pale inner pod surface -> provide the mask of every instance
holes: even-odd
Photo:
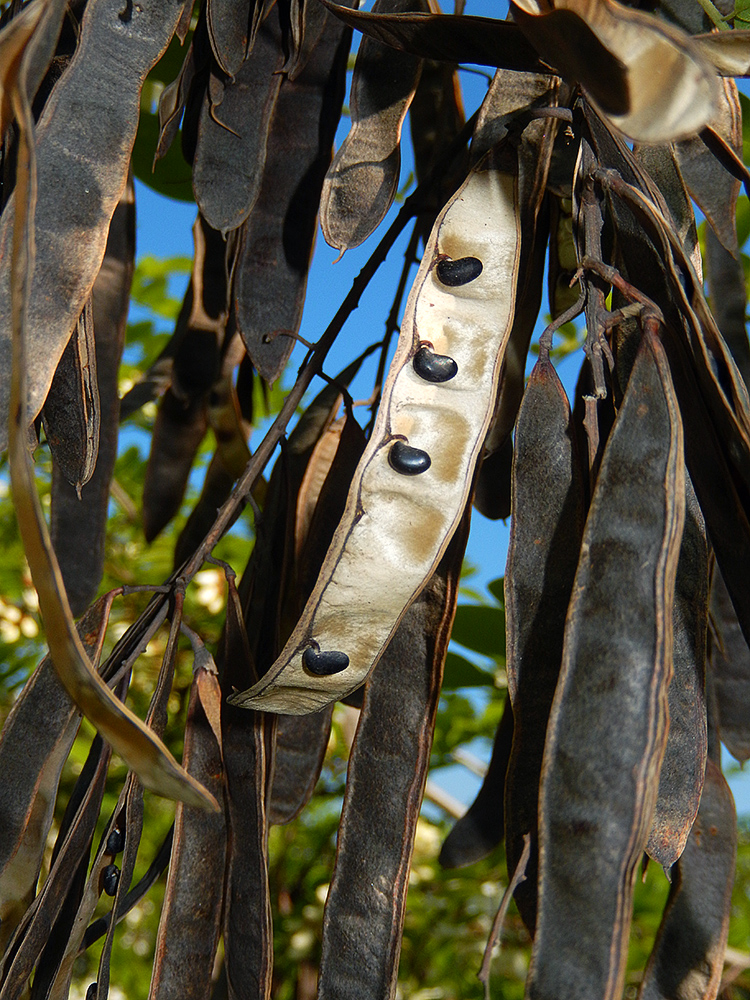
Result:
[[[512,324],[521,230],[515,172],[490,169],[487,158],[477,166],[437,220],[407,303],[398,349],[391,366],[373,433],[355,474],[345,510],[315,588],[299,622],[277,661],[256,685],[228,700],[243,707],[289,714],[311,713],[356,689],[370,672],[407,608],[434,571],[460,519],[493,410],[503,355]],[[454,359],[458,370],[450,379],[437,383],[415,369],[414,358],[426,342],[434,354]],[[323,673],[329,659],[317,660],[305,651],[311,648],[322,654],[336,652],[334,673]],[[463,283],[441,283],[438,273],[458,275]],[[430,458],[428,465],[407,449],[416,449]],[[450,269],[439,263],[475,260]],[[308,669],[319,662],[320,672]]]

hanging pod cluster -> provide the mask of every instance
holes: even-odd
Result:
[[[450,869],[486,859],[502,842],[517,915],[532,941],[525,991],[529,1000],[617,1000],[628,982],[643,1000],[716,998],[722,981],[737,844],[734,804],[721,770],[721,741],[742,761],[750,756],[750,409],[746,295],[734,217],[739,188],[750,179],[742,160],[742,111],[734,76],[750,75],[750,39],[721,8],[685,0],[656,0],[650,13],[613,0],[513,0],[508,20],[444,13],[430,0],[379,0],[367,11],[324,0],[152,0],[36,0],[7,8],[0,34],[2,185],[0,196],[0,445],[7,446],[15,509],[51,650],[15,701],[0,736],[0,1000],[65,998],[76,988],[77,958],[105,938],[87,998],[107,998],[117,925],[169,866],[148,997],[311,995],[368,1000],[396,997],[410,875],[472,508],[511,523],[504,587],[504,626],[486,651],[505,654],[507,689],[488,770],[476,799],[446,837],[439,860]],[[133,174],[168,191],[179,162],[197,209],[189,283],[171,335],[120,399],[118,383],[135,262]],[[273,914],[296,904],[269,828],[307,819],[321,773],[330,778],[340,719],[355,719],[333,867],[314,958],[287,983],[275,968]],[[154,409],[140,510],[126,504],[149,542],[172,531],[174,571],[123,631],[118,618],[127,585],[96,598],[104,567],[119,425]],[[308,348],[286,398],[276,384],[299,337],[316,229],[340,254],[366,243],[388,217],[392,221],[330,324]],[[637,870],[651,858],[670,886],[649,959],[627,970]],[[360,320],[356,340],[344,325],[402,230],[411,228],[384,328]],[[227,612],[214,660],[184,596],[207,559],[224,585]],[[579,382],[567,393],[556,370],[555,332],[582,314],[586,323]],[[243,572],[211,555],[247,505],[254,511],[253,546]],[[156,813],[142,788],[177,800],[175,819],[136,882],[136,862]],[[145,722],[124,704],[150,643],[164,650]],[[457,65],[468,61],[496,70],[481,106],[465,123]],[[35,487],[31,448],[52,459],[50,530]],[[349,132],[334,155],[353,30],[362,34],[352,70]],[[99,730],[73,782],[66,767],[84,714]],[[407,121],[418,185],[389,216],[397,196]],[[182,765],[173,754],[172,695],[182,696],[185,721]],[[211,451],[199,496],[188,489],[207,436]],[[552,321],[532,350],[546,280]],[[335,341],[351,359],[338,375],[326,363]],[[250,451],[250,434],[270,409],[275,421]],[[128,765],[113,799],[112,749]],[[181,640],[192,650],[192,675],[181,684]],[[706,239],[699,243],[692,202],[706,215]],[[488,990],[494,929],[481,975]],[[114,616],[118,641],[104,646]]]

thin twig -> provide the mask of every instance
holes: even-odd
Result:
[[[372,430],[380,401],[388,353],[392,338],[399,328],[398,319],[409,275],[413,264],[418,261],[416,254],[417,245],[421,235],[419,226],[415,225],[412,231],[406,251],[398,285],[389,314],[386,321],[384,337],[382,343],[371,406],[371,415],[367,430],[368,437]]]
[[[526,877],[526,869],[530,855],[530,834],[526,833],[523,838],[523,851],[509,884],[504,893],[490,932],[478,978],[484,987],[484,1000],[490,1000],[489,981],[493,947],[498,943],[509,905],[516,888]]]

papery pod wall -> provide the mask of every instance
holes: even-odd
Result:
[[[743,162],[743,77],[750,75],[750,12],[710,0],[518,0],[505,7],[431,0],[377,0],[369,7],[320,0],[10,0],[0,25],[0,402],[3,666],[0,672],[0,998],[393,998],[526,997],[530,1000],[750,997],[749,841],[722,769],[722,742],[737,761],[750,757],[750,349],[745,324],[750,175]],[[192,259],[136,255],[136,221],[150,215],[167,246],[170,198],[195,207]],[[484,597],[471,582],[472,510],[508,526],[510,547],[483,545]],[[322,269],[317,227],[336,255],[359,262],[349,287]],[[452,795],[435,777],[456,761],[463,768]]]

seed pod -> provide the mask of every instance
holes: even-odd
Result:
[[[707,754],[707,725],[705,691],[706,630],[708,611],[708,557],[703,519],[690,479],[686,478],[687,487],[685,525],[677,570],[673,619],[673,676],[668,689],[669,728],[664,759],[660,770],[658,796],[646,850],[648,855],[668,870],[683,852],[700,804]]]
[[[42,413],[42,418],[53,459],[63,475],[75,488],[80,499],[82,487],[91,479],[96,463],[99,444],[100,412],[92,306],[89,298],[57,367]]]
[[[492,519],[507,518],[510,512],[510,486],[512,459],[512,433],[525,385],[526,363],[530,342],[539,312],[544,278],[548,227],[545,194],[557,125],[554,120],[544,119],[528,123],[518,139],[519,175],[519,209],[524,219],[514,320],[504,360],[495,416],[484,445],[484,456],[477,483],[474,505],[482,514]],[[476,156],[508,131],[515,115],[527,113],[530,106],[556,106],[559,100],[560,80],[554,76],[498,70],[481,107],[472,142],[472,155]]]
[[[271,115],[277,99],[282,79],[280,71],[284,61],[278,12],[274,8],[260,26],[252,52],[242,63],[232,80],[227,82],[212,74],[201,107],[193,166],[193,185],[196,201],[204,217],[213,228],[225,233],[238,227],[247,219],[258,196],[266,157],[266,145]]]
[[[323,30],[306,65],[295,80],[283,78],[269,127],[266,161],[257,201],[240,232],[233,281],[233,294],[237,325],[256,370],[269,382],[274,382],[281,374],[293,348],[301,320],[324,175],[330,163],[335,132],[340,118],[345,84],[349,34],[341,23],[316,2],[313,6],[323,12]]]
[[[667,686],[671,670],[672,610],[675,577],[684,513],[683,433],[665,356],[658,339],[646,333],[603,458],[586,526],[565,632],[561,672],[551,712],[544,755],[540,801],[540,847],[538,917],[526,996],[535,1000],[564,996],[572,1000],[595,997],[606,1000],[621,996],[635,872],[645,845],[654,806],[667,729]]]
[[[117,453],[120,407],[118,373],[125,337],[135,254],[135,215],[134,190],[131,178],[113,216],[103,263],[93,287],[92,305],[99,401],[101,416],[96,464],[91,479],[83,488],[79,497],[54,464],[51,499],[50,532],[73,615],[82,614],[95,597],[102,577],[111,482]]]
[[[187,997],[198,996],[210,979],[220,935],[223,885],[227,851],[227,831],[224,811],[211,815],[177,807],[175,832],[163,907],[159,927],[149,1000],[160,1000],[177,995]],[[219,797],[225,793],[222,751],[209,716],[220,714],[221,697],[215,673],[198,665],[197,656],[188,709],[183,763],[187,771]],[[201,888],[200,906],[196,905],[195,888],[198,883]],[[213,700],[213,710],[205,711],[205,701]]]
[[[514,719],[513,742],[505,785],[505,829],[508,870],[512,875],[524,849],[524,836],[531,833],[531,850],[525,879],[517,888],[514,896],[523,920],[533,933],[536,915],[537,831],[539,788],[547,725],[560,670],[565,622],[577,565],[585,514],[585,485],[583,470],[571,425],[571,415],[566,393],[549,359],[542,355],[531,372],[518,415],[513,473],[511,537],[505,579],[507,688]]]
[[[710,603],[711,623],[709,646],[709,657],[716,696],[718,721],[718,727],[722,741],[733,756],[742,763],[750,758],[750,728],[747,707],[750,703],[750,650],[740,628],[729,594],[718,567],[714,567],[712,578]]]
[[[366,687],[365,699],[352,748],[337,846],[336,864],[325,909],[318,1000],[388,1000],[395,997],[406,898],[415,836],[431,747],[443,666],[455,610],[458,578],[468,531],[466,516],[441,564],[416,601],[409,608]],[[394,704],[398,704],[399,725],[393,725]]]
[[[342,251],[360,245],[379,225],[392,203],[398,183],[400,168],[400,141],[403,122],[414,95],[421,69],[421,60],[366,37],[361,40],[355,64],[350,103],[352,125],[349,133],[337,152],[324,181],[320,207],[321,226],[324,237],[331,246]],[[422,0],[377,0],[372,12],[403,13],[423,6]]]
[[[718,239],[730,254],[736,254],[738,249],[735,219],[737,198],[740,190],[740,181],[731,175],[719,161],[700,136],[693,136],[675,144],[674,150],[681,174],[692,197],[701,209]],[[709,123],[713,130],[741,157],[743,149],[742,128],[742,113],[737,86],[734,80],[722,80],[719,94],[718,113]]]
[[[517,209],[516,158],[512,149],[499,148],[482,160],[441,214],[433,230],[408,301],[398,349],[385,386],[376,424],[352,483],[347,506],[314,591],[299,622],[278,660],[255,687],[231,697],[232,704],[291,714],[305,714],[355,690],[367,676],[407,608],[433,571],[462,516],[477,460],[494,407],[494,397],[513,316],[514,289],[522,221]],[[455,359],[457,375],[445,383],[426,382],[414,369],[414,356],[427,338],[436,353]],[[483,272],[467,284],[452,288],[440,282],[435,272],[439,260],[481,259]],[[312,675],[301,659],[307,649],[337,652],[349,658],[349,666],[330,678]]]
[[[272,793],[268,808],[268,819],[271,824],[285,824],[295,818],[310,799],[322,768],[330,735],[333,706],[328,706],[320,712],[304,716],[279,716],[277,724],[272,787]]]
[[[109,225],[126,181],[137,129],[142,83],[172,38],[184,5],[183,0],[164,0],[157,4],[143,4],[138,16],[130,18],[125,29],[119,13],[107,0],[88,2],[76,53],[47,102],[36,130],[37,196],[35,213],[36,249],[27,323],[28,391],[29,420],[35,419],[44,402],[57,364],[89,296],[104,255]],[[15,206],[12,202],[3,213],[0,228],[0,383],[0,449],[6,448],[10,389],[10,244],[14,226]],[[116,51],[118,73],[103,76],[101,66],[111,64]],[[123,29],[127,34],[127,43],[123,45]]]
[[[638,996],[641,1000],[715,1000],[721,981],[728,932],[737,843],[736,814],[732,794],[717,763],[708,759],[699,811],[682,856],[678,862],[664,913]]]

